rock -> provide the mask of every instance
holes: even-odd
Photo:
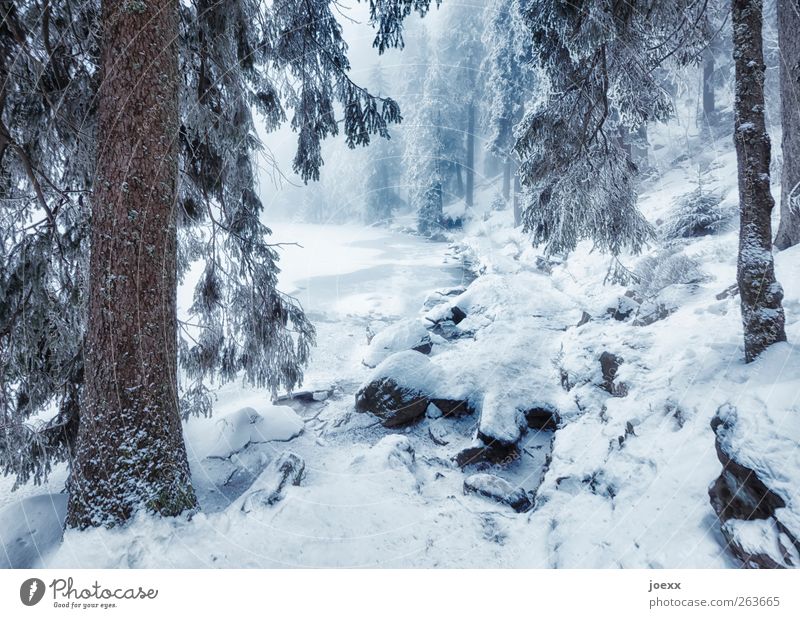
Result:
[[[366,384],[359,389],[355,397],[355,406],[357,411],[371,413],[380,418],[384,427],[398,427],[412,422],[423,416],[430,402],[428,394],[432,389],[433,370],[427,357],[419,352],[407,351],[392,355],[377,367]]]
[[[470,405],[468,401],[437,398],[432,398],[431,403],[437,407],[441,411],[444,416],[451,416],[458,417],[468,415],[474,413],[474,409]]]
[[[642,311],[638,317],[631,323],[635,326],[647,326],[664,319],[668,317],[678,309],[661,303],[657,303],[652,306],[647,308],[651,309],[648,312]]]
[[[610,316],[616,320],[623,321],[631,317],[638,308],[640,303],[626,293],[626,295],[619,297],[616,307],[609,307],[606,312]]]
[[[428,427],[429,436],[434,443],[440,446],[446,446],[449,442],[449,433],[441,423],[433,423]]]
[[[576,326],[578,327],[582,326],[587,323],[591,320],[591,315],[585,311],[582,311],[582,315],[579,321]]]
[[[515,444],[508,444],[492,440],[480,434],[479,431],[478,438],[481,443],[466,448],[457,453],[454,460],[459,467],[487,462],[503,465],[513,462],[520,456]]]
[[[478,473],[470,476],[465,479],[463,487],[465,494],[474,493],[511,507],[517,512],[524,512],[533,507],[531,499],[523,489],[514,487],[502,478],[486,473]]]
[[[556,430],[562,421],[558,411],[547,406],[538,406],[530,409],[524,412],[524,416],[530,429],[543,430]]]
[[[599,362],[600,362],[603,381],[601,387],[615,397],[624,397],[627,393],[627,388],[624,383],[618,384],[614,383],[616,377],[620,366],[625,360],[621,357],[609,352],[603,352],[600,357]]]
[[[265,507],[271,506],[283,499],[286,487],[300,485],[305,471],[305,462],[301,457],[289,451],[285,451],[262,473],[253,485],[253,490],[246,495],[242,504],[241,510],[246,513]]]
[[[762,480],[756,471],[735,460],[730,450],[730,437],[736,430],[737,412],[732,406],[724,405],[717,412],[711,423],[715,436],[715,445],[718,458],[723,467],[721,474],[708,489],[710,502],[721,523],[721,531],[726,540],[727,549],[743,562],[746,567],[757,568],[780,568],[800,566],[800,540],[781,521],[786,504],[783,498],[771,490]]]
[[[467,317],[467,315],[459,306],[454,306],[451,308],[452,322],[457,325]]]
[[[249,444],[276,441],[289,441],[304,431],[304,421],[290,406],[264,405],[259,412],[251,407],[246,407],[217,419],[216,432],[207,436],[197,447],[198,451],[208,457],[226,458],[245,449]]]
[[[419,319],[409,319],[400,321],[385,328],[374,335],[362,360],[366,366],[373,368],[394,353],[409,350],[414,350],[428,355],[432,349],[432,342],[425,323]]]
[[[402,386],[393,379],[388,377],[373,381],[360,389],[356,394],[356,409],[360,412],[369,412],[380,418],[384,427],[397,427],[413,422],[424,415],[429,404],[427,396],[416,390]]]

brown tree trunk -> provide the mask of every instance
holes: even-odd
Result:
[[[474,133],[475,129],[475,106],[471,103],[468,107],[468,114],[466,144],[466,189],[465,198],[466,208],[472,208],[474,199],[475,145]]]
[[[785,249],[800,242],[800,0],[778,0],[778,24],[781,92],[782,148],[783,159],[781,185],[780,221],[775,241],[776,246],[780,249]]]
[[[784,316],[782,305],[783,291],[775,278],[772,251],[771,214],[775,203],[770,191],[770,141],[765,127],[763,86],[765,69],[762,35],[762,0],[731,0],[736,81],[735,102],[735,129],[734,138],[737,154],[740,207],[740,231],[737,276],[741,299],[746,362],[752,361],[768,346],[779,341],[785,341]]]
[[[102,6],[103,53],[102,58],[103,79],[99,93],[97,174],[92,204],[89,317],[85,356],[85,386],[75,458],[71,475],[67,522],[68,527],[112,526],[123,522],[139,509],[170,516],[197,506],[191,483],[178,406],[176,367],[176,198],[178,171],[178,0],[148,0],[144,2],[117,2],[106,0]]]

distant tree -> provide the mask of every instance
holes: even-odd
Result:
[[[427,73],[422,96],[418,103],[413,123],[406,127],[406,147],[404,155],[406,183],[408,187],[411,204],[417,215],[417,227],[420,234],[433,235],[439,231],[443,222],[443,187],[445,180],[445,171],[449,162],[447,158],[446,137],[448,130],[443,124],[441,107],[449,94],[444,81],[445,70],[435,57],[428,65]]]
[[[782,149],[780,221],[775,241],[776,246],[781,250],[800,243],[800,0],[778,0],[778,35],[779,43]]]
[[[400,182],[399,165],[402,158],[402,150],[397,138],[389,140],[382,140],[371,147],[367,153],[364,167],[366,174],[364,190],[365,194],[365,220],[368,224],[387,223],[393,219],[395,209],[403,203],[398,194]],[[389,88],[379,64],[374,66],[370,81],[372,89],[378,96],[385,95]]]
[[[481,97],[482,89],[478,88],[481,65],[485,54],[481,37],[484,29],[483,20],[483,12],[473,5],[444,4],[444,22],[438,42],[438,59],[448,69],[442,73],[448,84],[450,96],[443,103],[441,112],[448,125],[453,127],[453,136],[459,143],[458,151],[463,149],[463,158],[452,158],[458,167],[456,172],[464,171],[464,197],[467,209],[474,204],[475,166],[475,145],[477,108]]]
[[[523,117],[525,101],[532,97],[534,85],[534,72],[530,64],[531,53],[529,33],[522,19],[519,0],[495,0],[487,9],[483,41],[486,49],[485,68],[487,96],[485,100],[487,125],[490,132],[486,147],[490,152],[504,161],[502,193],[507,202],[511,196],[512,176],[516,176],[518,162],[514,149],[515,140],[514,129]],[[521,223],[515,194],[515,227]]]
[[[736,69],[735,118],[734,138],[737,154],[740,209],[740,229],[737,274],[744,330],[745,359],[752,362],[762,351],[775,342],[786,340],[784,325],[785,318],[782,306],[783,290],[775,278],[772,250],[771,215],[775,204],[770,189],[770,141],[764,118],[764,65],[762,30],[762,0],[732,0],[733,51]]]

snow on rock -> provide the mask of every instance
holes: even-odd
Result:
[[[775,519],[771,517],[767,519],[755,519],[751,520],[731,519],[722,524],[722,531],[729,544],[729,548],[748,568],[783,568],[800,566],[800,554],[795,540],[780,529]]]
[[[57,546],[61,540],[66,512],[67,494],[45,494],[27,498],[11,504],[0,510],[0,568],[29,568],[38,566],[43,556]]]
[[[356,394],[356,409],[361,412],[369,412],[379,417],[385,427],[395,427],[407,424],[424,416],[431,402],[444,414],[457,414],[469,408],[463,397],[463,390],[446,379],[446,374],[440,366],[431,362],[427,356],[419,352],[409,350],[391,355],[374,370]]]
[[[299,456],[289,451],[285,451],[263,471],[247,493],[241,500],[241,510],[246,513],[262,508],[272,506],[284,498],[287,487],[300,485],[305,473],[305,461]]]
[[[750,389],[735,399],[735,403],[725,402],[710,423],[716,435],[716,449],[723,471],[709,489],[711,504],[723,523],[722,530],[734,554],[746,564],[770,568],[777,566],[800,566],[797,554],[800,544],[800,457],[797,446],[800,441],[800,406],[797,401],[797,384],[800,378],[797,360],[800,354],[791,344],[781,343],[770,347],[749,367]]]
[[[515,488],[507,481],[497,476],[486,473],[479,473],[468,476],[464,481],[464,494],[474,493],[509,506],[517,512],[523,512],[529,510],[533,505],[527,493],[522,488]]]
[[[207,457],[226,458],[244,449],[248,444],[275,441],[288,441],[300,434],[304,427],[303,421],[291,407],[266,404],[260,412],[251,407],[246,407],[217,419],[215,432],[210,432],[194,443],[194,449],[200,454]]]
[[[385,328],[377,333],[370,343],[362,361],[366,366],[374,368],[393,353],[408,350],[413,350],[429,354],[432,345],[430,335],[423,320],[415,318],[400,321]]]

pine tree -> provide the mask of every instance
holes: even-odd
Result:
[[[402,156],[401,149],[396,139],[380,141],[369,149],[364,166],[366,170],[365,189],[365,221],[369,224],[385,224],[392,221],[395,209],[402,203],[397,193],[400,181],[398,172],[400,160]],[[370,80],[373,90],[380,96],[386,93],[388,89],[383,73],[379,65],[375,65]]]
[[[534,74],[530,66],[529,36],[521,15],[519,0],[496,0],[487,8],[486,25],[483,42],[488,54],[485,61],[487,78],[486,120],[490,133],[487,144],[488,151],[504,161],[503,196],[507,201],[510,197],[512,176],[516,176],[518,161],[514,152],[514,128],[522,119],[525,101],[532,96],[534,85]],[[519,211],[515,208],[515,226],[520,224]]]
[[[762,0],[731,0],[734,54],[736,73],[735,109],[736,114],[734,138],[737,154],[740,209],[740,229],[737,273],[744,329],[745,358],[747,362],[753,361],[762,351],[775,342],[786,340],[782,302],[783,290],[775,278],[772,251],[771,216],[774,204],[770,188],[770,140],[766,128],[764,114],[764,65],[762,31]]]
[[[637,166],[619,136],[636,133],[646,122],[666,120],[674,113],[671,100],[655,72],[668,62],[689,63],[701,53],[707,34],[704,3],[687,0],[673,2],[592,0],[566,3],[559,0],[528,1],[523,12],[532,36],[533,61],[542,73],[544,98],[527,112],[520,128],[516,150],[522,161],[520,175],[526,190],[525,229],[532,233],[534,244],[544,244],[548,252],[570,251],[582,239],[591,238],[599,249],[617,254],[625,248],[638,252],[654,232],[636,207],[636,184]]]
[[[367,145],[372,135],[388,136],[388,124],[401,120],[396,102],[374,97],[349,79],[346,47],[332,4],[326,0],[281,0],[269,4],[246,0],[219,3],[208,0],[110,3],[96,1],[2,2],[0,61],[4,79],[0,96],[0,206],[2,253],[0,272],[0,384],[2,415],[0,462],[19,482],[43,480],[53,463],[74,459],[69,521],[76,526],[119,523],[139,507],[169,514],[193,505],[177,411],[184,415],[210,412],[209,379],[227,381],[239,376],[274,391],[299,385],[315,332],[297,303],[277,290],[277,255],[259,218],[262,206],[256,194],[252,155],[259,148],[250,108],[260,113],[269,129],[289,119],[299,138],[294,168],[306,180],[318,179],[323,138],[340,133],[336,104],[343,110],[342,126],[348,146]],[[369,1],[379,51],[402,44],[402,20],[413,11],[426,12],[429,1]],[[177,324],[173,311],[176,282],[197,259],[206,264],[195,290],[191,324]],[[127,38],[144,54],[136,61],[120,51],[120,65],[112,69],[108,55]],[[114,428],[127,420],[141,425],[135,438],[129,428],[114,436],[103,415],[115,409],[121,412]],[[53,402],[60,413],[43,427],[29,425],[28,418]],[[110,338],[108,328],[128,328],[133,341],[127,344]],[[120,103],[128,112],[113,120],[110,97],[127,95]],[[144,320],[136,325],[124,322],[137,306]],[[129,169],[120,169],[120,152],[133,155]],[[114,402],[112,389],[132,387]],[[113,92],[113,84],[131,85],[128,92]],[[158,337],[162,351],[144,350]],[[181,385],[176,387],[176,366],[181,368]],[[142,147],[153,155],[145,162]]]
[[[453,160],[447,158],[448,149],[447,138],[451,131],[443,124],[441,109],[447,97],[447,90],[444,83],[444,69],[435,57],[428,65],[422,96],[418,103],[412,124],[407,124],[404,159],[406,178],[411,205],[417,214],[417,228],[422,235],[433,236],[439,232],[443,223],[444,184],[446,179],[446,171]]]
[[[779,42],[782,142],[782,151],[780,221],[775,241],[776,246],[780,249],[785,249],[800,242],[800,34],[800,0],[778,0],[778,34]]]
[[[458,145],[453,148],[453,161],[457,167],[456,173],[464,172],[464,197],[467,209],[474,204],[476,118],[480,91],[478,87],[481,65],[484,52],[481,36],[483,31],[483,12],[473,5],[445,4],[442,31],[437,43],[439,61],[447,68],[441,74],[447,81],[450,96],[442,102],[440,113],[448,126],[452,126],[452,139]]]

